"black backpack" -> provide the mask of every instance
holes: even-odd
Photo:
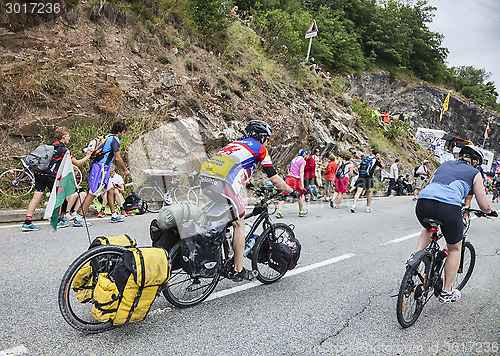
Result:
[[[131,194],[125,198],[123,206],[126,212],[128,212],[137,209],[136,215],[140,215],[144,214],[147,210],[147,204],[139,197],[135,194]]]
[[[338,168],[335,174],[335,176],[339,179],[341,179],[345,177],[345,170],[346,164],[345,162],[341,162],[343,163]]]
[[[414,169],[414,178],[415,178],[419,177],[417,176],[417,172],[420,167],[421,166],[416,166]]]

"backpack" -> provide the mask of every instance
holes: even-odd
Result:
[[[335,174],[335,178],[336,177],[339,179],[341,179],[345,177],[345,170],[346,164],[345,162],[341,162],[343,163],[338,168]]]
[[[369,156],[364,158],[363,159],[360,164],[359,169],[359,176],[362,177],[368,177],[369,175],[369,170],[372,164],[374,157]]]
[[[92,149],[93,151],[90,157],[92,161],[92,162],[96,162],[102,159],[107,152],[103,152],[103,150],[105,143],[109,137],[111,135],[107,135],[103,136],[99,136],[90,141],[87,147],[87,149]]]
[[[131,194],[125,198],[123,206],[126,212],[129,212],[134,211],[137,215],[141,215],[145,213],[147,209],[147,204],[140,197],[135,194]]]
[[[217,273],[221,260],[221,253],[223,236],[226,226],[220,225],[209,229],[205,227],[203,228],[199,226],[193,221],[184,225],[183,229],[192,230],[197,231],[188,237],[182,238],[180,248],[182,259],[181,263],[182,267],[192,278],[201,277],[212,277]]]
[[[421,166],[416,166],[414,169],[414,178],[417,178],[418,177],[417,172],[420,167]]]
[[[51,161],[54,154],[54,145],[39,145],[33,152],[29,153],[26,157],[26,163],[32,168],[40,171],[44,171],[48,169]]]
[[[75,292],[77,299],[80,303],[87,303],[93,296],[94,289],[93,282],[92,265],[88,263],[81,268],[80,268],[72,282],[72,286]],[[136,240],[124,234],[124,235],[112,236],[100,236],[95,238],[90,245],[89,250],[102,245],[116,245],[128,248],[136,247]]]
[[[112,321],[113,325],[120,325],[145,319],[161,285],[169,279],[171,270],[168,261],[168,253],[161,248],[149,247],[143,248],[134,248],[124,252],[122,260],[111,274],[99,273],[94,293],[94,300],[91,313],[96,320],[100,322]]]
[[[278,241],[272,242],[270,247],[271,251],[270,257],[268,263],[270,267],[280,273],[284,273],[289,270],[295,268],[300,257],[301,246],[298,240],[293,236],[287,236],[287,237],[278,239]]]

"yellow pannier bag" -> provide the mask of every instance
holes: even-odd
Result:
[[[100,273],[94,291],[94,304],[91,313],[96,320],[100,322],[104,322],[114,319],[120,302],[120,295],[116,283],[109,278],[107,273]]]
[[[74,278],[72,283],[73,289],[77,298],[80,303],[85,303],[89,301],[93,296],[93,284],[92,286],[93,279],[92,272],[92,268],[89,263],[87,263],[79,269]]]
[[[114,236],[99,236],[94,239],[91,244],[89,249],[103,245],[116,245],[121,246],[127,248],[131,248],[136,247],[137,244],[135,239],[125,234]]]
[[[168,254],[163,248],[146,247],[144,248],[134,248],[129,250],[124,253],[123,260],[113,273],[113,275],[121,295],[121,300],[117,311],[113,321],[114,326],[143,320],[147,315],[161,285],[167,281],[170,276],[170,267],[168,263]]]

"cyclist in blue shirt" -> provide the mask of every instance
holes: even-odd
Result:
[[[428,230],[429,226],[423,222],[423,218],[430,218],[442,222],[441,229],[447,243],[448,255],[444,269],[445,278],[443,290],[438,300],[444,303],[454,302],[462,296],[459,290],[452,289],[452,284],[458,270],[460,262],[464,226],[461,211],[462,203],[472,189],[479,207],[483,212],[488,214],[492,212],[485,193],[482,176],[477,167],[481,166],[484,159],[480,150],[476,146],[469,145],[461,148],[458,161],[445,161],[435,172],[429,183],[420,193],[416,206],[416,216],[424,228],[421,232],[417,246],[417,250],[423,250],[430,244],[432,233]]]

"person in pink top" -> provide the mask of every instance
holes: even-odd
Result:
[[[307,192],[304,186],[304,171],[306,164],[306,160],[310,158],[310,156],[305,149],[300,149],[298,155],[291,162],[290,167],[290,171],[285,180],[285,183],[300,194],[300,198],[298,199],[299,205],[299,217],[305,216],[308,212],[307,210],[303,209],[305,200],[303,195]],[[279,201],[276,216],[276,218],[283,218],[282,210],[284,205],[284,200]]]

